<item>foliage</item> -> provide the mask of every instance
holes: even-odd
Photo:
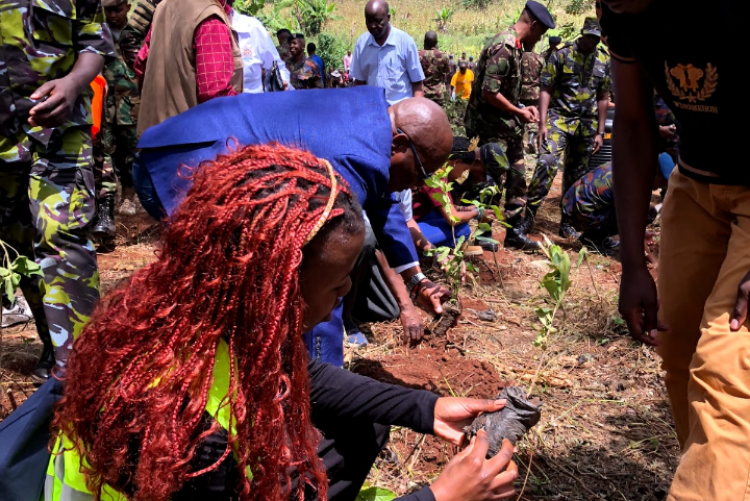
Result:
[[[466,9],[481,10],[485,10],[491,4],[493,0],[461,0],[461,6]]]
[[[396,494],[386,489],[378,487],[369,487],[365,486],[358,496],[356,501],[391,501],[396,498]]]
[[[341,19],[335,14],[336,4],[327,0],[306,0],[303,4],[304,23],[308,33],[314,36],[320,34],[332,20]]]
[[[324,63],[327,71],[332,71],[341,67],[343,63],[343,59],[346,53],[346,44],[339,38],[322,32],[318,37],[317,46],[317,53]]]
[[[269,13],[259,16],[259,18],[267,29],[269,29],[275,32],[283,29],[287,29],[293,33],[302,30],[296,18],[290,17],[291,18],[284,17],[280,3],[274,3],[273,10]]]
[[[435,20],[438,24],[438,30],[446,34],[448,25],[453,17],[454,11],[451,7],[443,7],[442,9],[437,11],[437,16]]]
[[[265,6],[265,0],[240,0],[233,5],[233,8],[239,12],[239,13],[251,16],[256,16]]]
[[[43,272],[38,264],[30,260],[25,256],[21,256],[14,248],[0,240],[0,248],[3,252],[0,256],[0,287],[7,298],[12,303],[15,299],[15,292],[18,287],[23,276],[28,277],[36,275],[43,276]],[[12,254],[15,258],[11,259]]]
[[[535,308],[535,312],[542,325],[534,343],[536,347],[546,348],[549,336],[557,333],[557,329],[553,326],[556,313],[560,308],[569,289],[572,284],[571,276],[571,264],[569,255],[560,247],[551,243],[545,234],[545,244],[540,245],[547,258],[546,264],[549,268],[549,272],[542,278],[540,285],[547,291],[549,298],[545,300],[546,305]],[[582,248],[580,252],[576,269],[580,266],[585,257],[586,249]]]
[[[461,237],[456,241],[454,228],[453,239],[455,243],[455,247],[442,246],[425,252],[429,256],[435,256],[441,265],[450,285],[453,299],[457,300],[460,289],[462,273],[464,269],[469,273],[476,274],[479,270],[465,260],[465,245],[476,240],[489,242],[497,244],[491,237],[492,233],[491,225],[486,222],[480,222],[472,231],[468,239]],[[449,195],[453,188],[453,183],[448,180],[448,176],[453,168],[450,166],[446,166],[425,181],[428,187],[439,190],[431,196],[446,209],[446,213],[451,214],[452,200]],[[502,220],[502,212],[497,206],[486,203],[496,197],[498,188],[494,186],[483,190],[480,194],[480,201],[461,201],[474,206],[482,211],[491,210],[499,220]],[[451,215],[450,218],[453,223],[458,223],[460,219]]]

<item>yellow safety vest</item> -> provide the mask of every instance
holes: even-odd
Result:
[[[94,497],[86,486],[85,476],[81,471],[81,458],[74,450],[70,450],[72,444],[66,436],[60,436],[54,450],[62,453],[52,455],[48,468],[44,492],[44,501],[93,501]],[[213,384],[209,392],[206,410],[225,430],[229,430],[230,412],[230,407],[227,402],[222,403],[228,394],[230,378],[230,359],[227,345],[222,339],[216,349],[215,364],[213,370]],[[126,496],[105,484],[102,489],[101,501],[127,501]],[[252,474],[248,468],[248,477],[252,478]],[[233,426],[231,432],[233,435],[236,431]]]

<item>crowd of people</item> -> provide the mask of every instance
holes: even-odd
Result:
[[[490,220],[481,208],[459,202],[473,189],[493,184],[504,197],[505,248],[534,253],[541,246],[530,233],[560,167],[563,175],[559,234],[603,253],[620,252],[623,268],[620,309],[633,338],[656,347],[662,358],[682,456],[668,501],[736,501],[747,495],[750,466],[750,340],[746,323],[750,278],[750,174],[732,162],[718,162],[708,147],[718,142],[719,64],[715,50],[682,42],[704,25],[698,0],[603,0],[572,43],[546,36],[556,23],[545,5],[529,0],[516,23],[489,39],[477,60],[440,51],[437,32],[425,33],[423,49],[391,22],[391,9],[384,0],[369,0],[364,11],[366,30],[336,68],[328,68],[304,34],[279,30],[276,44],[260,20],[235,11],[230,0],[140,0],[131,14],[129,0],[12,0],[0,9],[0,239],[41,265],[42,275],[23,276],[19,285],[26,302],[3,302],[3,326],[32,316],[44,348],[32,376],[42,389],[0,425],[0,493],[9,501],[253,499],[354,501],[392,426],[405,426],[464,447],[432,485],[400,499],[407,501],[484,501],[512,497],[518,472],[509,441],[492,460],[482,431],[469,443],[462,430],[481,413],[500,410],[505,402],[449,398],[380,383],[343,371],[344,345],[365,346],[360,323],[399,318],[408,343],[418,344],[424,332],[418,306],[439,316],[451,292],[423,274],[424,253],[471,235],[470,222]],[[156,261],[100,300],[97,251],[113,244],[116,216],[145,211],[160,225],[162,242]],[[659,298],[644,256],[645,228],[660,209]],[[607,115],[614,109],[614,161],[592,168],[591,159],[605,144]],[[457,193],[437,193],[424,182],[448,164]],[[455,102],[466,134],[455,137],[444,108]],[[498,251],[497,243],[466,241],[466,255]],[[716,13],[729,18],[729,0],[720,0]],[[660,188],[661,204],[651,207],[653,191]],[[528,155],[537,161],[527,177]]]

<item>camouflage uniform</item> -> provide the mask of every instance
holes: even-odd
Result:
[[[542,73],[541,82],[542,86],[550,89],[550,102],[547,116],[548,139],[541,152],[534,176],[529,186],[528,201],[530,206],[538,208],[549,192],[556,175],[561,155],[565,153],[565,162],[563,184],[563,194],[579,179],[589,172],[589,166],[598,125],[598,100],[610,92],[611,87],[609,55],[598,49],[593,53],[587,55],[578,51],[576,42],[567,46],[553,54]]]
[[[494,94],[501,93],[514,105],[520,105],[522,82],[522,47],[515,30],[511,29],[495,36],[484,48],[479,60],[465,119],[466,132],[470,138],[479,137],[479,147],[494,142],[500,147],[495,149],[498,153],[484,166],[499,186],[502,175],[507,174],[505,180],[506,199],[505,208],[505,218],[511,224],[515,224],[517,219],[522,216],[526,202],[526,186],[523,144],[523,127],[515,116],[498,109],[486,101],[483,96],[484,90]]]
[[[78,97],[66,122],[59,127],[50,129],[28,126],[29,111],[34,105],[29,96],[43,84],[66,76],[74,66],[77,53],[92,53],[110,56],[114,54],[110,34],[105,25],[100,2],[95,0],[62,1],[3,0],[0,10],[0,158],[0,237],[41,265],[44,275],[39,281],[24,281],[22,290],[34,309],[38,332],[44,342],[54,344],[57,364],[64,364],[73,341],[87,322],[99,297],[99,277],[94,247],[87,236],[87,227],[95,214],[91,129],[91,92],[85,92]]]
[[[320,67],[311,59],[306,57],[299,63],[292,63],[289,65],[290,75],[290,82],[295,89],[300,90],[305,89],[324,88]]]
[[[614,202],[614,194],[612,186],[612,164],[608,163],[583,176],[565,193],[562,203],[563,214],[569,217],[571,222],[575,229],[581,232],[597,232],[612,235],[617,234],[617,223]]]
[[[442,107],[445,103],[447,91],[446,81],[451,77],[449,60],[447,54],[436,49],[431,50],[420,50],[419,55],[420,61],[425,75],[424,86],[425,97],[431,100]]]
[[[281,60],[288,66],[292,66],[292,56],[290,50],[289,43],[287,43],[276,47],[277,51],[279,54]]]
[[[525,106],[531,106],[538,107],[541,94],[540,76],[544,65],[544,60],[542,56],[532,51],[522,53],[522,82],[521,103]],[[527,144],[529,145],[531,151],[535,151],[536,134],[538,133],[538,123],[525,124],[524,131],[528,138]]]
[[[104,152],[111,157],[112,163],[118,179],[126,186],[130,186],[132,182],[132,165],[138,142],[138,135],[136,130],[140,101],[136,76],[133,70],[128,68],[118,48],[118,40],[115,40],[117,58],[111,60],[105,66],[103,74],[107,82],[108,91],[106,98],[106,126],[99,135]]]
[[[140,0],[129,19],[128,24],[123,30],[119,39],[119,47],[122,58],[125,63],[132,72],[138,53],[142,47],[151,25],[153,18],[154,12],[161,0]]]

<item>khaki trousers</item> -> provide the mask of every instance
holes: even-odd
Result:
[[[747,322],[739,332],[731,332],[729,325],[740,282],[750,270],[750,187],[710,185],[695,181],[675,171],[670,180],[663,211],[662,242],[659,271],[660,317],[672,330],[661,335],[659,353],[662,359],[678,437],[683,454],[667,501],[750,501],[750,335]]]

